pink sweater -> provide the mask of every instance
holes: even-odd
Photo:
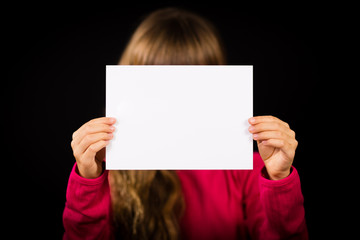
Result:
[[[186,206],[185,214],[181,222],[182,235],[184,239],[249,239],[308,239],[304,215],[303,198],[301,191],[299,175],[294,167],[287,178],[276,181],[266,179],[263,174],[264,165],[259,153],[254,153],[254,170],[177,170],[181,183]],[[75,172],[76,164],[70,175],[66,197],[66,204],[63,215],[63,221],[65,230],[64,239],[113,239],[109,184],[107,170],[101,176],[95,179],[84,179]]]

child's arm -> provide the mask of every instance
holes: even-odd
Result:
[[[244,186],[244,193],[245,197],[243,203],[245,215],[245,220],[248,232],[252,239],[308,239],[307,229],[305,221],[305,214],[299,176],[295,168],[293,166],[290,175],[283,179],[279,180],[267,180],[263,161],[258,153],[254,153],[254,171],[249,171],[244,175],[238,179],[243,183],[247,183]]]
[[[256,239],[307,239],[307,230],[305,222],[305,216],[299,176],[296,170],[292,165],[298,143],[295,137],[295,132],[289,128],[289,124],[273,116],[259,116],[248,119],[251,125],[249,129],[257,143],[260,155],[255,153],[254,158],[254,169],[247,178],[245,209],[247,218],[248,228],[252,236]]]
[[[76,162],[70,175],[66,196],[66,203],[63,215],[63,222],[65,230],[64,239],[109,239],[112,235],[111,203],[108,176],[108,171],[103,171],[104,167],[103,164],[105,147],[113,137],[115,119],[106,117],[90,120],[73,133],[73,137],[71,145]]]
[[[63,215],[63,222],[65,231],[63,239],[111,239],[113,235],[112,227],[111,204],[110,193],[108,179],[108,171],[106,171],[96,179],[86,179],[77,174],[77,165],[75,164],[70,175],[66,196],[66,203]]]

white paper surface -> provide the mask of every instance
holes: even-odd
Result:
[[[106,168],[111,170],[118,169],[253,169],[253,141],[248,130],[249,125],[247,121],[253,114],[253,66],[176,66],[172,65],[164,66],[117,66],[106,66],[106,116],[116,118],[114,137],[106,149]]]

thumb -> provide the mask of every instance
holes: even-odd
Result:
[[[260,155],[263,160],[265,161],[271,157],[275,149],[275,148],[271,146],[267,146],[262,143],[265,141],[259,141],[258,139],[257,144],[259,152]]]

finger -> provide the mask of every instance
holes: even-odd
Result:
[[[289,124],[273,116],[256,116],[254,117],[248,119],[250,120],[248,120],[251,125],[257,124],[265,122],[277,122],[289,128]]]
[[[296,149],[298,145],[298,141],[294,138],[289,137],[286,135],[280,132],[274,131],[268,131],[264,132],[256,134],[253,135],[254,140],[257,140],[259,144],[260,143],[265,143],[270,141],[270,143],[274,141],[272,140],[275,140],[275,143],[281,143],[276,147],[282,147],[281,145],[285,145],[294,149],[295,150]]]
[[[288,135],[283,132],[279,131],[263,131],[265,132],[261,132],[253,134],[253,139],[256,140],[261,141],[271,139],[280,139],[288,141],[291,139]]]
[[[89,146],[86,150],[83,155],[83,158],[87,159],[94,158],[95,158],[96,153],[98,152],[102,149],[108,145],[109,141],[105,140],[101,140],[99,141],[94,143]]]
[[[267,139],[269,140],[265,140],[260,143],[261,144],[265,146],[270,146],[272,147],[281,149],[285,147],[286,143],[283,139]]]
[[[88,128],[89,125],[95,126],[93,125],[100,124],[113,125],[116,121],[116,119],[111,117],[103,117],[99,118],[93,119],[82,125],[78,130],[73,133],[72,137],[73,139],[77,138],[80,133],[85,129],[83,128]]]
[[[107,141],[111,140],[113,138],[113,134],[111,133],[94,133],[96,134],[92,134],[86,135],[78,145],[76,148],[76,153],[78,156],[84,153],[89,146],[97,142],[102,140]]]
[[[116,121],[116,119],[112,117],[99,117],[101,118],[96,118],[89,121],[89,122],[94,123],[99,123],[110,124],[110,125],[115,123]]]
[[[262,141],[260,144],[265,146],[272,147],[280,149],[287,155],[292,158],[295,154],[295,151],[297,147],[297,143],[296,140],[294,144],[290,144],[290,143],[284,140],[280,139],[267,139],[269,140]]]
[[[111,133],[115,131],[115,127],[114,126],[101,123],[89,123],[87,124],[82,126],[79,130],[77,134],[74,139],[74,142],[77,143],[81,141],[84,137],[90,134],[99,133]]]
[[[283,132],[289,136],[290,137],[295,137],[295,132],[289,128],[278,122],[263,122],[255,125],[251,125],[249,128],[249,132],[254,134],[266,131],[279,131]]]

